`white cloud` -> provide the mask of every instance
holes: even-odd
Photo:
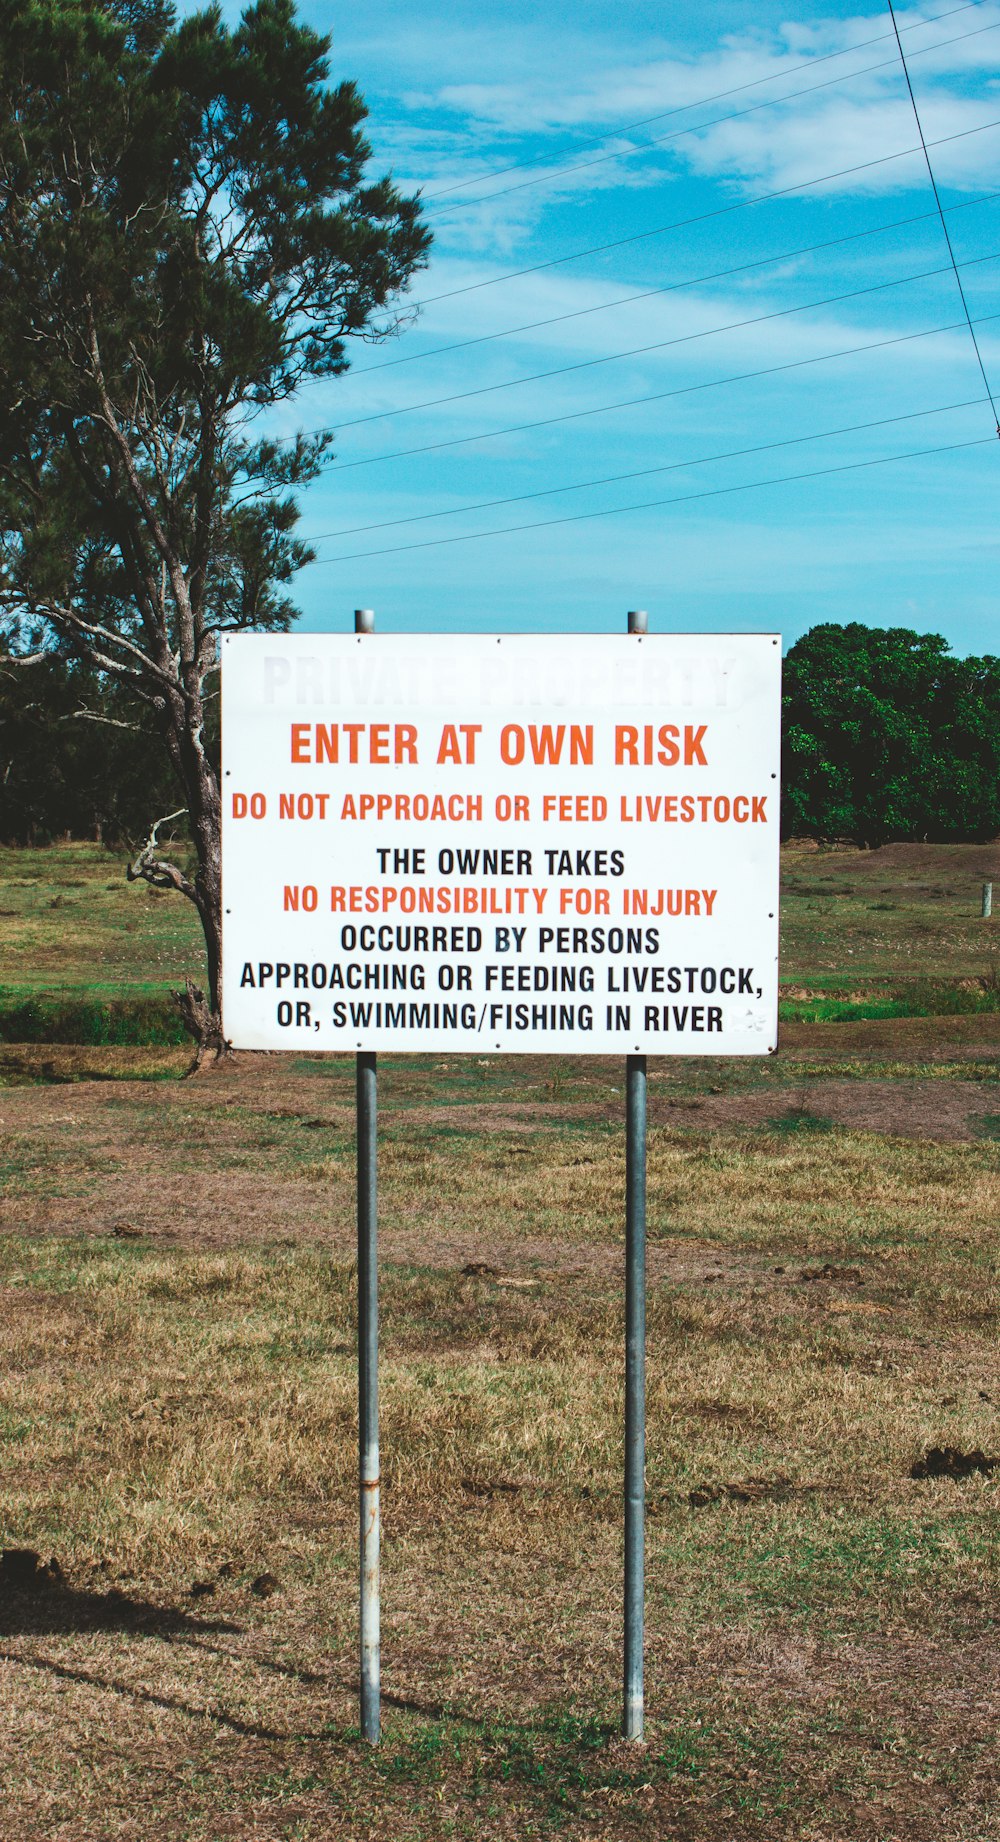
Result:
[[[658,189],[692,174],[744,190],[773,189],[815,181],[820,175],[893,155],[918,141],[893,39],[886,35],[884,15],[786,25],[771,33],[751,32],[695,57],[661,55],[609,58],[590,41],[571,41],[566,57],[525,60],[521,51],[496,60],[497,81],[444,82],[411,96],[412,108],[379,143],[406,184],[423,184],[439,250],[490,251],[508,258],[531,240],[559,207],[616,192]],[[970,27],[964,13],[905,33],[927,136],[934,142],[1000,115],[1000,89],[995,78],[997,42],[982,26],[1000,24],[1000,5],[977,6]],[[979,190],[1000,173],[1000,132],[979,135],[935,149],[935,166],[946,185]],[[909,157],[848,176],[837,189],[853,193],[891,192],[923,182],[920,160]],[[668,110],[678,111],[635,132],[615,136],[612,124]],[[599,131],[607,124],[607,140],[566,139],[566,129]],[[929,43],[968,31],[965,41],[928,52]],[[904,30],[929,11],[914,8],[899,16]],[[451,63],[463,42],[481,52],[479,37],[458,35]],[[705,97],[736,89],[728,100],[702,107]],[[815,62],[846,48],[846,62]],[[561,147],[545,159],[545,149],[558,137]],[[504,169],[526,151],[527,165]],[[853,76],[874,61],[884,68]],[[865,38],[879,42],[852,51]],[[467,185],[478,171],[482,185]],[[796,70],[805,60],[816,70]],[[485,67],[479,56],[468,67]]]
[[[816,178],[878,161],[884,162],[825,185],[822,189],[862,193],[896,191],[926,184],[926,171],[910,104],[905,95],[893,97],[835,98],[808,109],[789,107],[779,118],[758,118],[721,124],[686,144],[686,160],[694,172],[744,187],[771,189],[802,185]],[[968,135],[992,116],[982,101],[936,91],[921,104],[921,117],[938,178],[953,188],[985,190],[1000,178],[1000,128]],[[918,150],[907,158],[891,158],[907,148]]]

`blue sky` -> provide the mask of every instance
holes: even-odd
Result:
[[[343,629],[356,605],[374,606],[381,630],[618,631],[630,606],[646,606],[655,629],[779,629],[789,642],[819,620],[854,620],[943,632],[958,651],[1000,651],[997,586],[1000,448],[952,273],[918,141],[888,12],[824,5],[651,4],[509,0],[502,6],[299,3],[303,18],[333,36],[332,75],[357,80],[369,106],[374,168],[424,192],[437,241],[410,298],[426,304],[391,344],[359,347],[347,377],[306,390],[280,428],[337,426],[336,464],[304,494],[302,528],[323,558],[297,578],[305,627]],[[974,321],[999,312],[1000,250],[1000,196],[1000,153],[1000,117],[1000,4],[928,0],[897,15],[933,160]],[[1000,394],[1000,318],[977,329],[989,380]],[[946,446],[958,451],[860,469],[852,464]],[[718,491],[834,467],[844,472],[749,490]],[[564,523],[544,522],[666,499],[674,502]]]

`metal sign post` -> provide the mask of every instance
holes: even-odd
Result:
[[[358,1246],[359,1464],[360,1681],[360,1713],[363,1738],[376,1745],[380,1738],[380,1491],[378,1401],[378,1296],[376,1163],[377,1089],[376,1056],[372,1053],[358,1053],[356,1060]]]
[[[374,1053],[356,1054],[358,1282],[360,1668],[360,1721],[363,1738],[375,1746],[380,1742],[380,1476],[378,1404],[377,1137],[377,1059]],[[355,632],[362,635],[375,632],[373,610],[355,610]]]
[[[645,1055],[632,1055],[626,1058],[626,1247],[625,1309],[626,1331],[625,1368],[624,1564],[623,1737],[637,1741],[643,1738],[644,1706],[645,1432],[646,1407],[645,1364],[646,1273],[645,1268],[647,1141],[647,1076]],[[628,634],[646,634],[648,622],[645,610],[631,610],[628,615]]]
[[[626,1308],[624,1504],[625,1516],[624,1663],[623,1736],[629,1740],[642,1740],[644,1711],[644,1657],[645,1393],[645,1334],[646,1300],[645,1253],[646,1217],[647,1072],[645,1055],[632,1055],[626,1062]]]

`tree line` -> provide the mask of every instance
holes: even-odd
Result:
[[[117,683],[80,662],[53,654],[24,669],[0,666],[0,842],[15,845],[45,845],[62,838],[98,841],[133,853],[156,819],[179,807],[183,799],[161,741],[144,711]]]
[[[957,658],[943,637],[900,628],[876,629],[857,623],[826,623],[812,628],[790,650],[784,663],[782,834],[846,840],[872,848],[890,841],[968,841],[988,839],[1000,833],[1000,659],[993,656]]]
[[[829,622],[809,630],[789,651],[784,664],[782,833],[875,846],[892,840],[976,841],[1000,834],[1000,658],[954,656],[942,636]],[[53,653],[26,669],[0,668],[0,840],[9,844],[44,844],[63,837],[98,840],[134,854],[155,821],[185,802],[162,737],[142,704],[121,684],[77,659]],[[213,702],[206,713],[206,747],[214,762],[218,752]]]

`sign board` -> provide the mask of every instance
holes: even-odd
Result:
[[[707,1054],[764,1054],[777,1045],[780,644],[774,635],[489,636],[227,635],[222,642],[224,1021],[235,1047],[271,1050]]]

